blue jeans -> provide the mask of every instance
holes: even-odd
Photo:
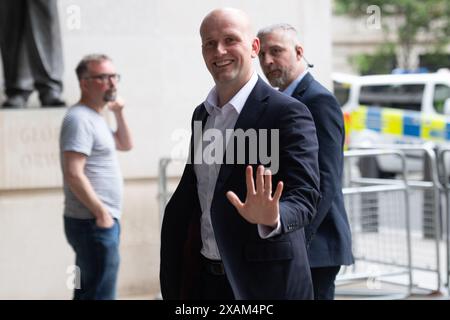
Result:
[[[115,218],[113,227],[106,229],[97,227],[94,219],[77,219],[64,217],[64,223],[66,238],[74,250],[76,255],[76,260],[75,264],[79,267],[81,282],[80,288],[75,288],[74,293],[74,300],[112,300],[116,298],[116,284],[120,260],[119,251],[120,223]]]

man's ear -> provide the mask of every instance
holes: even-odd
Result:
[[[254,58],[258,57],[258,56],[260,49],[260,42],[259,38],[255,37],[253,40],[252,45],[252,53],[251,57]]]
[[[296,45],[295,48],[297,60],[300,61],[302,59],[303,55],[303,49],[301,45]]]

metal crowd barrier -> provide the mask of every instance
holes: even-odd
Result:
[[[170,188],[169,185],[170,184],[169,180],[173,180],[175,184],[181,177],[182,171],[176,176],[169,177],[168,170],[169,166],[175,163],[183,166],[179,169],[183,169],[187,159],[175,158],[171,158],[168,157],[164,158],[160,158],[159,162],[158,175],[158,197],[160,220],[161,225],[162,223],[165,208],[172,195],[175,190]]]
[[[383,299],[402,299],[410,295],[413,287],[412,268],[412,255],[408,183],[406,177],[406,160],[402,151],[387,150],[354,150],[345,152],[345,165],[343,190],[346,208],[352,233],[352,248],[356,263],[352,266],[343,268],[336,280],[336,295],[342,297],[351,297]],[[396,180],[363,178],[358,175],[356,161],[364,158],[371,157],[387,156],[387,155],[396,157],[400,160],[402,168],[402,179]]]
[[[169,158],[162,158],[159,160],[158,177],[158,197],[159,209],[160,225],[162,223],[165,207],[171,196],[173,193],[168,191],[167,182],[167,168],[172,159]]]
[[[450,188],[449,169],[447,168],[447,164],[450,165],[450,155],[448,155],[450,152],[450,147],[443,147],[439,149],[438,156],[438,167],[442,173],[442,183],[445,201],[445,216],[444,214],[445,221],[443,225],[445,226],[445,246],[446,264],[445,271],[446,287],[450,292]]]
[[[410,224],[411,252],[413,283],[416,293],[421,294],[441,293],[441,272],[443,268],[441,254],[444,245],[441,241],[442,234],[441,199],[442,186],[439,180],[438,167],[439,163],[433,145],[393,145],[373,146],[373,148],[381,148],[394,150],[404,153],[407,160],[409,153],[421,154],[423,169],[419,177],[417,172],[409,172],[407,165],[406,176],[402,180],[406,178],[410,196],[409,213]],[[364,232],[377,232],[386,210],[389,211],[394,204],[389,205],[386,196],[373,193],[369,195],[361,195],[361,201],[367,214],[371,219],[370,224],[364,228]],[[352,179],[353,183],[359,183],[363,185],[383,185],[396,184],[399,180],[389,179],[363,178]],[[366,150],[371,148],[363,148]]]
[[[160,228],[163,220],[164,212],[165,208],[172,195],[174,191],[169,190],[169,182],[168,169],[169,165],[175,161],[180,161],[184,163],[187,161],[182,159],[164,158],[160,158],[158,168],[158,193],[157,197],[158,197],[159,208]],[[155,300],[162,300],[162,295],[160,291],[158,294],[156,294]],[[177,178],[181,178],[181,175]]]

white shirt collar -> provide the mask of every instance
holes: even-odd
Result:
[[[230,101],[226,103],[223,107],[230,105],[235,109],[238,114],[241,112],[250,94],[254,88],[258,80],[258,76],[254,71],[249,81],[232,97]],[[214,86],[209,93],[204,103],[206,109],[209,114],[212,114],[214,111],[214,109],[221,109],[218,105],[218,97],[217,93],[216,86]]]

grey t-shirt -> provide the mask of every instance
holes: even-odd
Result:
[[[120,219],[122,208],[123,181],[118,161],[114,138],[111,130],[103,117],[94,110],[84,105],[74,105],[69,109],[64,118],[60,134],[60,156],[61,166],[63,163],[63,152],[70,151],[81,153],[87,156],[85,168],[84,172],[92,185],[97,195],[113,217]],[[70,189],[64,180],[65,207],[64,210],[64,215],[69,217],[81,219],[90,219],[95,217],[86,206],[80,202]]]

